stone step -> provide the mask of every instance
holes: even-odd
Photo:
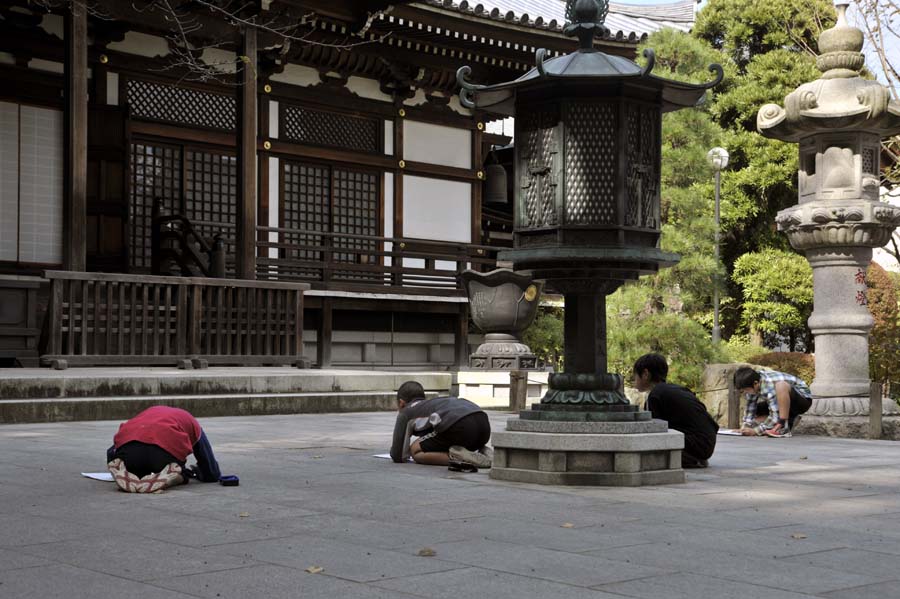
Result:
[[[419,381],[427,391],[449,392],[452,381],[451,373],[318,370],[300,370],[292,368],[264,367],[249,367],[233,368],[214,367],[201,370],[180,370],[173,368],[83,368],[60,371],[41,369],[0,369],[0,400],[19,399],[179,396],[186,395],[230,395],[304,393],[381,392],[396,391],[403,382],[413,379]]]
[[[124,420],[153,405],[167,405],[184,409],[199,417],[235,416],[376,411],[396,410],[396,391],[385,391],[315,392],[293,393],[199,394],[150,396],[72,397],[36,399],[0,399],[0,424],[73,421],[86,420]]]

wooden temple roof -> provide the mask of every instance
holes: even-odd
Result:
[[[455,13],[500,24],[524,27],[562,34],[562,29],[565,24],[566,3],[562,0],[487,0],[481,1],[426,0],[413,3],[410,7],[423,6],[449,13]],[[652,5],[635,5],[610,3],[605,23],[610,30],[609,40],[636,43],[657,30],[668,27],[688,32],[694,25],[696,0],[677,0],[679,1]]]

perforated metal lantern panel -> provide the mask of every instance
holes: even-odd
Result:
[[[565,155],[566,166],[565,207],[566,224],[581,225],[616,224],[616,204],[615,183],[616,161],[616,137],[618,129],[618,109],[616,103],[576,102],[568,105],[565,121],[566,134]]]
[[[126,83],[126,99],[133,116],[142,119],[228,131],[235,131],[237,118],[236,98],[231,95],[222,94],[137,79],[128,79]]]

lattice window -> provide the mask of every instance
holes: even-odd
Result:
[[[374,173],[341,169],[334,169],[334,187],[333,231],[340,233],[377,236],[378,232],[378,178]],[[375,252],[376,248],[376,241],[347,239],[337,239],[335,246]],[[339,261],[351,262],[374,263],[376,256],[372,254],[368,255],[360,253],[337,253],[335,259]]]
[[[236,99],[232,96],[136,79],[128,79],[126,83],[126,98],[133,116],[144,119],[228,131],[235,131],[237,119]]]
[[[377,153],[381,151],[380,135],[381,127],[380,120],[315,110],[291,105],[284,105],[282,121],[282,136],[288,140],[306,144],[337,147],[364,152]]]
[[[557,216],[555,201],[559,175],[557,161],[559,150],[556,129],[558,122],[558,114],[553,110],[535,112],[523,116],[519,138],[516,143],[521,147],[519,165],[521,172],[519,185],[522,202],[521,225],[525,227],[536,227],[557,225]]]
[[[235,157],[226,154],[188,149],[185,153],[185,198],[184,214],[203,238],[210,242],[218,232],[227,240],[226,251],[227,270],[232,271],[234,262],[237,215],[237,166]]]
[[[331,185],[329,169],[324,166],[283,161],[282,179],[283,183],[283,209],[282,228],[327,232],[331,227],[330,208]],[[296,246],[285,250],[285,258],[294,260],[319,261],[323,259],[322,251],[299,249],[305,246],[321,246],[323,242],[322,235],[310,234],[285,233],[282,242]]]
[[[130,261],[132,267],[140,269],[151,268],[151,226],[154,198],[160,198],[167,210],[180,209],[181,195],[181,182],[182,152],[180,147],[145,143],[133,143],[131,147],[131,169],[132,179],[130,201]]]
[[[612,103],[573,103],[569,108],[567,116],[566,155],[567,159],[566,178],[566,223],[582,225],[616,224],[615,176],[617,157],[616,144],[617,120],[617,106]]]
[[[862,172],[867,174],[878,175],[877,170],[876,153],[873,148],[863,148],[862,155]]]

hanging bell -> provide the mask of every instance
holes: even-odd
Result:
[[[507,173],[505,168],[500,164],[495,161],[491,164],[487,165],[485,169],[484,200],[486,204],[502,204],[504,205],[508,203],[507,185]]]

